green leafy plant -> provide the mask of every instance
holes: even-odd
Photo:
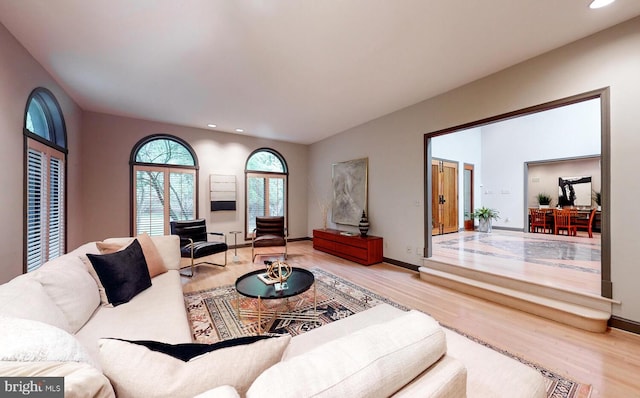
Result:
[[[551,196],[546,193],[538,193],[537,198],[539,205],[549,205],[551,204],[552,200]]]
[[[476,218],[482,220],[488,220],[492,219],[496,220],[500,218],[499,216],[499,212],[497,210],[484,207],[480,207],[482,208],[477,209],[471,214],[472,218]]]

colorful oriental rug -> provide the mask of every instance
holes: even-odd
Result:
[[[257,301],[237,294],[233,285],[228,285],[204,291],[185,294],[185,302],[195,342],[210,343],[243,336],[254,335],[259,331],[257,319],[239,318],[237,309],[252,310],[257,309]],[[313,268],[316,281],[316,309],[319,313],[316,321],[302,321],[263,318],[259,329],[265,334],[281,334],[288,333],[294,336],[383,303],[405,310],[409,309],[403,306],[344,279],[320,269]],[[449,328],[477,343],[497,351],[539,371],[548,381],[547,398],[589,398],[592,386],[565,378],[539,365],[500,349],[455,329]],[[313,311],[313,288],[288,300],[263,300],[263,306],[268,310],[283,310],[285,305],[287,311],[304,314]]]

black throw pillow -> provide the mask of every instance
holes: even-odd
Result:
[[[186,362],[196,357],[213,351],[218,349],[250,344],[254,342],[273,337],[266,335],[259,335],[257,336],[246,336],[222,341],[211,344],[188,343],[180,344],[171,344],[154,341],[142,340],[137,340],[113,339],[144,346],[150,350],[165,354]]]
[[[104,287],[108,301],[114,306],[120,305],[129,301],[138,294],[151,286],[151,280],[145,258],[140,245],[136,238],[129,246],[122,250],[113,253],[101,255],[87,254],[87,255]]]

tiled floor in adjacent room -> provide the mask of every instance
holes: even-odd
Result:
[[[593,239],[581,233],[576,237],[536,233],[525,233],[493,229],[492,233],[484,233],[465,231],[433,237],[433,259],[457,265],[565,289],[600,295],[601,275],[601,243],[600,234],[594,234]]]

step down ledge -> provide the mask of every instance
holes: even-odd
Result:
[[[424,267],[420,267],[420,278],[426,281],[474,296],[478,297],[530,313],[568,325],[593,332],[604,333],[607,329],[607,322],[611,316],[610,312],[598,310],[558,300],[519,291],[445,272]]]

